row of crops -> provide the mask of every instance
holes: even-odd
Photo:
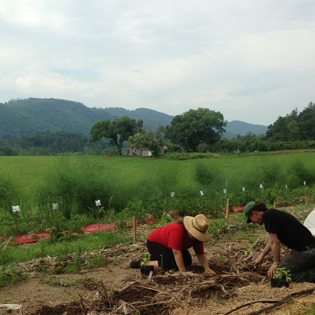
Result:
[[[269,204],[287,205],[302,202],[310,202],[315,194],[315,166],[308,162],[309,156],[305,163],[302,159],[280,160],[251,157],[245,158],[233,157],[225,160],[213,159],[204,159],[184,161],[152,160],[125,158],[73,157],[56,159],[49,165],[31,164],[32,159],[28,158],[29,168],[24,170],[29,175],[23,177],[22,165],[19,177],[13,176],[10,167],[0,173],[0,235],[9,235],[35,231],[58,230],[69,229],[75,231],[79,229],[85,224],[96,222],[117,222],[136,216],[141,220],[148,214],[153,214],[158,217],[167,211],[179,211],[184,214],[207,213],[210,217],[219,218],[223,216],[227,197],[231,206],[244,204],[251,200],[262,200]],[[40,161],[45,164],[49,156]],[[39,167],[42,171],[37,173]]]

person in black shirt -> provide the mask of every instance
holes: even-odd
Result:
[[[254,263],[255,267],[259,266],[262,262],[267,253],[271,251],[273,258],[273,263],[270,267],[267,273],[268,277],[272,278],[277,267],[283,267],[290,271],[292,279],[292,281],[301,282],[315,282],[315,239],[309,230],[292,215],[286,212],[275,209],[267,209],[265,204],[252,201],[245,206],[244,214],[248,223],[253,222],[264,226],[269,235],[269,239],[265,247],[258,257],[255,259]],[[280,245],[281,243],[293,250],[292,253],[280,260]]]

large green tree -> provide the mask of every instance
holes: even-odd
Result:
[[[141,120],[136,121],[135,119],[131,119],[127,116],[123,116],[113,120],[107,120],[96,122],[92,127],[90,131],[91,138],[93,142],[97,141],[103,138],[109,138],[116,145],[119,155],[121,155],[121,151],[123,143],[126,140],[131,136],[138,132],[142,131],[143,125],[143,121]]]
[[[286,141],[309,140],[315,140],[315,103],[310,102],[306,108],[300,113],[298,113],[297,109],[294,110],[289,114],[283,117],[279,116],[277,120],[273,124],[269,126],[266,135],[267,139],[274,141]]]
[[[200,143],[213,144],[219,140],[225,130],[226,123],[222,114],[218,112],[205,108],[199,108],[196,110],[190,110],[180,115],[174,117],[168,130],[168,136],[175,144],[179,144],[186,150],[196,152],[197,148]]]
[[[301,138],[304,140],[314,140],[315,138],[315,103],[311,102],[310,102],[306,108],[299,114],[298,118],[298,122],[300,130]]]
[[[294,141],[299,139],[300,137],[300,133],[298,121],[298,113],[297,109],[295,109],[289,114],[284,117],[280,116],[278,118],[273,124],[269,125],[266,133],[266,137],[272,141]]]

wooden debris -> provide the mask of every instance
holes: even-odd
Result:
[[[296,292],[294,292],[277,301],[271,306],[267,307],[255,312],[253,312],[247,315],[257,315],[261,314],[268,313],[277,307],[289,301],[294,298],[311,294],[315,291],[315,287],[313,288],[304,290]]]
[[[248,313],[248,315],[257,315],[271,312],[274,309],[281,305],[282,305],[287,302],[294,298],[311,294],[315,291],[315,287],[313,288],[312,288],[296,292],[294,292],[286,296],[279,300],[262,300],[249,302],[241,305],[231,310],[224,314],[224,315],[228,315],[242,308],[255,304],[260,303],[265,303],[272,304],[274,305],[270,306],[260,309],[260,310]]]
[[[75,309],[78,314],[92,314],[96,315],[103,314],[122,314],[127,315],[144,314],[157,315],[170,314],[173,309],[187,307],[187,305],[198,305],[202,300],[210,298],[214,296],[226,299],[234,295],[236,288],[248,285],[250,283],[261,281],[261,276],[248,272],[238,274],[233,274],[219,275],[212,277],[202,274],[197,274],[190,272],[185,273],[167,273],[154,275],[149,282],[147,278],[128,283],[125,287],[118,291],[110,292],[101,281],[94,281],[89,278],[83,286],[95,290],[94,298],[86,298],[82,296],[76,308],[71,303],[71,309]],[[66,305],[64,305],[64,310],[68,314],[72,314],[68,310]],[[52,314],[52,311],[45,307],[45,311]],[[63,306],[58,305],[58,310]],[[33,315],[43,314],[39,312]],[[77,311],[80,307],[80,312]]]

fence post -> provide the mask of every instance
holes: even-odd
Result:
[[[133,233],[133,242],[135,245],[137,241],[136,238],[136,217],[134,216],[132,221]]]
[[[226,225],[229,225],[230,218],[229,203],[229,198],[227,198],[226,201],[225,213],[226,221]]]

